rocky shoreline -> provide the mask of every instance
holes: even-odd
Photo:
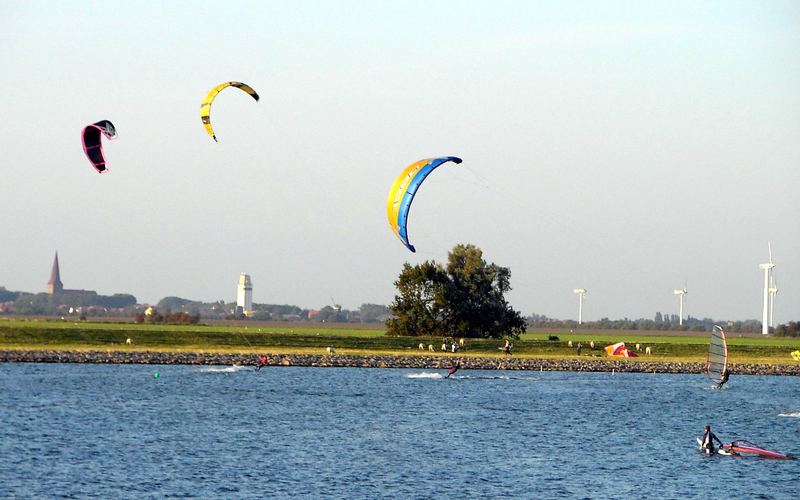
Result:
[[[268,353],[271,366],[390,368],[446,369],[456,360],[460,361],[462,369],[489,370],[569,371],[576,372],[613,372],[694,374],[703,372],[703,363],[611,360],[599,358],[575,359],[496,358],[425,356],[355,356],[334,354],[318,355],[285,355]],[[38,351],[10,350],[0,352],[0,363],[83,363],[106,364],[174,364],[197,365],[254,365],[258,362],[253,355],[231,354],[131,351],[58,351],[44,350]],[[788,365],[735,364],[731,366],[733,373],[739,375],[767,375],[800,376],[800,364]]]

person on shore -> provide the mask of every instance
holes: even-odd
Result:
[[[503,350],[506,355],[511,355],[511,351],[512,345],[511,345],[509,340],[507,339],[506,338]]]
[[[460,366],[460,361],[457,361],[456,363],[449,368],[448,373],[444,378],[448,378],[459,370]]]
[[[703,437],[701,441],[701,445],[707,455],[712,455],[715,453],[714,442],[715,440],[721,447],[723,444],[711,430],[710,425],[706,425],[704,429],[704,433]]]
[[[729,369],[726,367],[723,371],[722,373],[720,382],[718,383],[716,387],[717,389],[721,389],[724,384],[727,383],[728,379],[729,379],[730,373]]]
[[[267,356],[263,355],[259,357],[259,363],[257,367],[256,366],[256,371],[258,371],[265,366],[267,366],[269,362],[269,358]]]

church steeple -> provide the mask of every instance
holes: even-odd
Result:
[[[57,252],[56,252],[51,272],[50,278],[47,284],[47,294],[61,293],[63,290],[63,284],[60,278],[60,272]]]

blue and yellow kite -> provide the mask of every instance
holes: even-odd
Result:
[[[461,163],[462,159],[452,156],[420,160],[407,167],[396,179],[390,189],[387,202],[387,215],[389,224],[395,234],[410,251],[415,252],[415,247],[410,244],[407,231],[408,216],[411,204],[420,185],[433,170],[444,163],[448,162]]]

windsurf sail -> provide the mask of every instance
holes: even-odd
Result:
[[[728,352],[726,336],[723,330],[720,326],[715,325],[711,333],[705,370],[708,377],[718,384],[722,381],[723,372],[727,369],[728,359]]]
[[[742,455],[751,456],[757,456],[766,458],[783,459],[790,459],[794,458],[793,456],[775,451],[764,448],[747,440],[737,440],[722,446],[725,450]]]
[[[619,342],[614,344],[606,346],[604,350],[608,356],[613,357],[638,357],[637,353],[632,350],[627,348],[624,342]]]

